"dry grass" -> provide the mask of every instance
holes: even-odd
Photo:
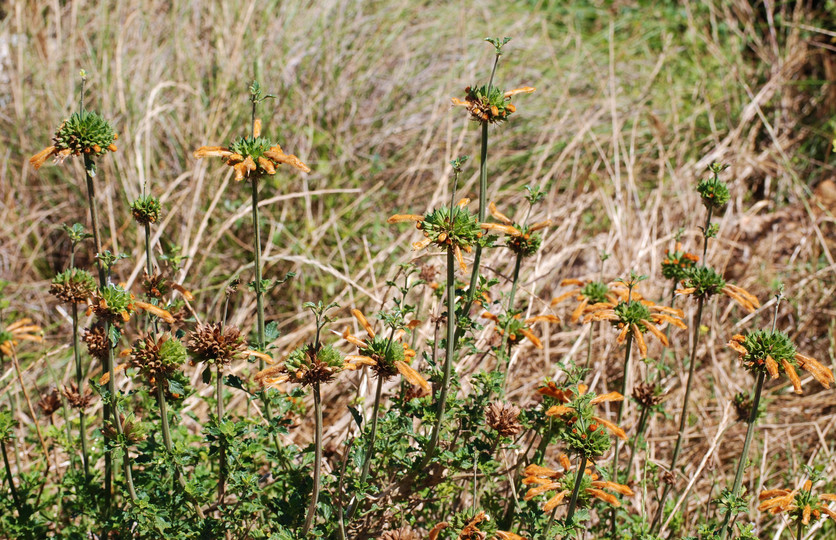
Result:
[[[684,3],[671,7],[641,7],[639,2],[618,2],[613,17],[602,8],[538,6],[534,11],[504,3],[422,6],[412,2],[224,3],[148,1],[141,3],[12,5],[0,26],[0,42],[8,46],[0,89],[0,135],[4,157],[0,177],[0,277],[11,282],[5,292],[13,312],[26,313],[49,329],[47,351],[25,368],[31,385],[46,361],[67,379],[68,354],[51,346],[67,342],[67,316],[45,293],[49,279],[66,264],[68,248],[59,224],[86,221],[80,164],[32,171],[25,159],[46,144],[53,129],[75,105],[78,68],[86,68],[92,80],[89,104],[116,121],[120,150],[102,166],[101,175],[108,248],[132,255],[116,269],[119,279],[132,284],[141,273],[145,248],[126,208],[144,184],[162,199],[165,218],[154,239],[157,246],[179,245],[189,258],[179,278],[196,294],[195,308],[201,319],[215,319],[222,309],[224,286],[233,275],[252,275],[248,191],[215,163],[192,159],[192,149],[243,133],[247,125],[246,86],[254,76],[280,98],[262,110],[266,132],[314,168],[305,179],[281,173],[263,196],[266,276],[299,275],[269,298],[267,318],[277,320],[284,335],[275,344],[285,351],[309,337],[312,327],[300,303],[321,297],[348,306],[380,305],[394,264],[408,259],[413,230],[399,235],[383,221],[395,211],[421,212],[448,198],[449,160],[458,155],[478,153],[478,130],[448,106],[450,98],[489,72],[490,48],[478,42],[485,35],[514,36],[499,70],[500,86],[536,85],[537,93],[517,99],[519,111],[507,125],[491,131],[490,179],[492,198],[510,214],[524,207],[518,188],[527,183],[548,187],[549,196],[532,219],[551,218],[557,225],[545,234],[544,249],[522,275],[521,294],[532,314],[547,313],[561,278],[597,276],[599,250],[610,253],[602,274],[614,278],[635,270],[653,277],[643,292],[653,299],[668,295],[658,267],[679,226],[686,244],[696,248],[702,214],[693,185],[713,160],[731,163],[732,204],[720,219],[721,235],[707,257],[731,279],[767,301],[779,280],[787,287],[778,327],[787,328],[803,352],[833,364],[834,212],[833,158],[826,146],[825,116],[834,112],[834,53],[809,18],[803,2],[781,6],[775,15],[742,2]],[[723,345],[733,329],[767,324],[771,303],[749,318],[721,301],[710,305],[698,372],[696,404],[683,458],[693,472],[709,447],[713,450],[682,508],[694,508],[714,497],[736,462],[744,425],[732,424],[714,446],[726,402],[752,383]],[[760,428],[763,460],[745,484],[752,493],[805,462],[833,463],[836,398],[811,383],[799,398],[784,384],[767,387],[770,414]],[[586,327],[567,325],[546,330],[544,352],[522,347],[513,360],[510,399],[530,403],[535,383],[558,372],[563,360],[584,358]],[[612,333],[596,334],[592,389],[613,388],[621,370]],[[657,416],[650,427],[649,460],[665,464],[675,436],[674,420]],[[680,404],[685,371],[681,366],[688,338],[680,333],[673,372],[665,381],[672,410]],[[340,407],[329,406],[326,439],[334,447],[351,424]],[[253,325],[256,298],[247,292],[229,319],[244,326]],[[501,255],[487,261],[489,272],[508,278],[513,264]],[[464,375],[493,362],[490,357],[468,357],[458,368]],[[475,196],[479,180],[472,165],[459,193]],[[359,378],[340,390],[368,394],[367,382]],[[0,374],[0,392],[14,386],[10,369]],[[305,441],[310,430],[299,428],[292,436]],[[42,388],[51,382],[45,373],[36,382]],[[633,501],[638,509],[650,502],[639,496]],[[829,84],[805,84],[829,76]]]

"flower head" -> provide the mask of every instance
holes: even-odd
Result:
[[[758,510],[775,514],[786,512],[792,520],[808,526],[811,518],[818,519],[822,513],[836,521],[836,513],[828,507],[828,502],[836,502],[836,494],[826,493],[817,495],[812,493],[812,480],[806,480],[801,490],[776,489],[763,491],[759,496],[760,503]]]
[[[614,305],[618,303],[619,298],[617,290],[612,290],[606,283],[598,281],[586,281],[574,278],[561,280],[560,287],[571,286],[574,288],[551,300],[551,305],[555,306],[569,298],[575,296],[578,303],[573,311],[570,320],[574,323],[580,319],[590,306],[609,302]]]
[[[668,346],[668,339],[660,329],[667,323],[685,330],[686,326],[682,319],[684,314],[681,310],[656,304],[651,301],[643,299],[638,293],[632,290],[630,300],[620,300],[616,303],[609,301],[592,305],[587,308],[588,313],[583,322],[600,321],[608,321],[620,331],[616,341],[620,344],[624,342],[628,335],[632,335],[633,339],[636,343],[642,358],[647,358],[647,345],[643,334],[648,332],[658,339],[664,346]]]
[[[233,361],[242,358],[247,355],[247,346],[239,328],[232,326],[224,326],[219,323],[200,324],[194,331],[189,333],[186,346],[189,353],[198,361],[216,365],[221,372]]]
[[[86,343],[88,353],[93,357],[98,359],[103,362],[106,358],[109,350],[111,346],[110,341],[105,331],[104,326],[101,322],[97,322],[93,326],[86,328],[82,336],[82,340]]]
[[[550,512],[559,505],[569,502],[569,496],[572,492],[579,471],[573,469],[571,462],[568,456],[562,454],[559,458],[562,470],[556,470],[543,466],[532,464],[526,467],[523,484],[531,486],[526,493],[524,500],[530,500],[545,493],[553,493],[543,506],[544,512]],[[594,464],[589,464],[582,474],[578,503],[587,506],[594,497],[616,507],[620,507],[620,502],[617,497],[610,492],[631,497],[634,493],[628,486],[604,480],[600,480],[598,475],[593,472]]]
[[[697,186],[697,190],[700,195],[703,205],[708,209],[717,210],[722,208],[727,204],[730,199],[730,193],[727,184],[719,180],[716,175],[717,170],[711,179],[704,179],[699,182]]]
[[[42,328],[34,324],[30,318],[22,318],[4,327],[4,329],[0,328],[0,356],[12,357],[15,347],[22,341],[42,342]]]
[[[686,278],[688,270],[694,267],[699,260],[699,256],[688,252],[684,251],[681,243],[677,241],[674,250],[666,252],[665,257],[661,264],[662,274],[664,278],[674,280],[677,284]]]
[[[94,296],[97,286],[94,278],[88,271],[77,268],[71,268],[60,273],[54,277],[51,283],[49,292],[58,299],[64,302],[79,304],[85,303]]]
[[[425,238],[412,244],[413,249],[420,250],[432,244],[444,249],[452,247],[457,261],[463,272],[466,268],[462,252],[471,252],[474,245],[481,241],[484,229],[511,235],[521,235],[520,231],[508,225],[488,223],[480,224],[476,216],[472,214],[466,209],[469,199],[464,198],[452,210],[445,206],[430,212],[424,216],[409,214],[399,214],[389,217],[387,221],[391,224],[411,221],[416,222],[416,227],[423,232]]]
[[[746,369],[754,373],[766,372],[772,379],[778,378],[780,373],[786,374],[793,386],[794,390],[797,394],[802,394],[801,381],[797,373],[796,368],[804,369],[825,387],[829,388],[830,383],[836,382],[832,371],[813,358],[798,353],[794,345],[787,334],[779,331],[765,330],[756,330],[745,336],[739,334],[733,336],[728,345],[737,352],[741,361]]]
[[[521,342],[527,338],[537,349],[542,349],[543,345],[537,336],[532,332],[531,327],[535,324],[540,322],[547,323],[559,323],[560,319],[554,315],[541,315],[522,320],[520,314],[507,312],[503,313],[498,316],[488,312],[483,312],[482,317],[490,320],[495,323],[495,331],[500,335],[508,334],[507,340],[509,345],[513,346]]]
[[[403,330],[394,333],[391,340],[375,333],[371,325],[361,311],[356,308],[350,311],[367,333],[367,339],[361,339],[351,334],[348,328],[340,335],[358,348],[358,354],[345,356],[346,369],[354,370],[366,365],[370,366],[374,373],[385,380],[399,374],[412,385],[420,387],[427,395],[431,390],[429,383],[416,371],[409,364],[416,354],[407,344],[400,341],[404,334]]]
[[[509,235],[507,242],[508,248],[523,257],[531,257],[538,251],[542,243],[542,236],[537,232],[552,225],[552,220],[546,220],[530,225],[520,224],[516,223],[498,210],[495,204],[492,201],[489,205],[489,210],[492,216],[499,221],[506,227],[511,227],[520,233]]]
[[[247,177],[269,175],[274,175],[281,164],[287,164],[307,174],[312,170],[297,157],[293,155],[286,154],[279,145],[273,143],[268,139],[260,137],[261,121],[256,120],[252,137],[240,137],[232,141],[228,148],[217,146],[204,146],[197,149],[194,153],[194,157],[198,158],[211,157],[220,157],[226,159],[226,165],[234,168],[234,177],[236,181],[240,181]]]
[[[592,458],[603,455],[609,448],[611,443],[608,432],[623,440],[627,439],[626,433],[614,423],[595,414],[595,406],[604,402],[621,401],[625,398],[618,391],[599,395],[587,393],[588,387],[582,383],[561,389],[551,382],[537,390],[539,394],[553,398],[558,403],[547,409],[546,415],[553,417],[557,420],[558,435],[569,447],[574,452]]]
[[[176,322],[171,314],[167,311],[157,306],[141,301],[137,301],[133,295],[122,287],[114,284],[109,284],[102,289],[99,289],[94,296],[93,302],[88,309],[96,314],[99,319],[108,321],[113,324],[127,323],[134,312],[141,309],[157,317],[170,324]]]
[[[87,409],[92,401],[93,397],[92,390],[88,387],[86,387],[82,390],[80,390],[77,384],[73,382],[69,386],[65,386],[62,391],[63,394],[72,408],[83,411]]]
[[[46,394],[38,401],[37,405],[45,417],[50,417],[61,407],[61,403],[57,389],[53,388],[50,392]]]
[[[170,334],[164,334],[158,338],[145,337],[136,341],[131,349],[128,366],[137,369],[139,373],[151,387],[161,384],[166,387],[169,379],[176,370],[186,361],[188,354],[185,347],[180,340],[175,338]]]
[[[498,401],[489,404],[485,409],[485,419],[488,426],[495,431],[502,437],[512,437],[517,435],[522,429],[518,419],[520,412],[518,407]]]
[[[262,387],[270,387],[278,389],[285,381],[305,386],[330,382],[338,373],[347,368],[347,364],[340,352],[330,345],[319,346],[318,348],[311,344],[307,344],[292,351],[282,363],[270,366],[256,374],[256,379]]]
[[[536,89],[532,87],[523,87],[505,92],[494,86],[489,87],[485,86],[475,87],[467,86],[465,90],[465,99],[451,98],[453,105],[465,107],[473,120],[483,123],[500,123],[506,120],[510,115],[516,111],[516,107],[509,102],[512,96],[522,93],[533,93]]]
[[[726,282],[718,273],[708,266],[695,266],[685,270],[682,281],[684,288],[675,290],[677,294],[690,295],[699,298],[708,298],[719,293],[723,293],[751,313],[761,306],[758,299],[744,289]]]
[[[137,223],[143,226],[155,223],[159,220],[161,211],[161,205],[159,199],[150,195],[142,195],[131,203],[131,213]]]
[[[55,157],[55,161],[60,163],[69,156],[88,155],[97,156],[105,154],[109,151],[114,152],[118,149],[114,143],[118,137],[110,123],[97,113],[90,111],[75,112],[62,123],[53,137],[53,144],[30,158],[30,162],[37,171],[50,157]]]

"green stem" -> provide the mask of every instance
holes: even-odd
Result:
[[[91,219],[91,226],[96,254],[102,253],[102,245],[98,212],[95,194],[95,187],[91,173],[95,165],[91,157],[85,154],[83,159],[88,197],[88,203]],[[107,515],[109,515],[112,503],[112,450],[105,451],[104,476],[105,506]],[[97,258],[99,284],[102,289],[107,285],[105,268],[103,262]],[[112,383],[114,377],[112,362],[112,351],[109,350],[105,367]],[[103,404],[103,422],[112,417],[112,408],[109,402]],[[108,337],[109,325],[105,322],[105,332]]]
[[[165,398],[164,391],[162,384],[156,384],[156,393],[157,403],[160,410],[161,422],[163,439],[166,450],[170,453],[172,452],[172,443],[169,424],[167,416],[167,406]]]
[[[480,185],[479,208],[478,219],[480,223],[484,221],[486,216],[487,200],[487,165],[488,143],[488,123],[483,121],[482,128],[480,159]],[[479,278],[479,272],[482,250],[481,244],[477,244],[474,254],[473,266],[467,299],[463,313],[468,313],[473,302]]]
[[[367,448],[359,480],[359,484],[363,484],[366,480],[368,476],[373,455],[377,429],[379,409],[382,395],[383,377],[378,377],[372,414],[372,419],[369,442]],[[350,522],[359,506],[359,500],[355,497],[351,503],[347,513],[347,518]]]
[[[442,384],[438,400],[436,419],[427,448],[426,454],[417,469],[422,470],[431,461],[437,445],[445,411],[451,374],[452,365],[455,353],[456,310],[455,289],[455,261],[452,247],[448,247],[447,254],[447,335],[446,352]]]
[[[706,265],[706,259],[707,249],[709,241],[708,231],[711,224],[711,220],[713,212],[713,207],[709,206],[705,225],[704,232],[703,260],[703,265]]]
[[[513,275],[511,289],[509,297],[509,301],[507,310],[510,315],[514,308],[514,303],[519,277],[522,259],[522,253],[517,253]],[[508,341],[508,329],[511,323],[510,318],[504,329],[502,340],[499,350],[504,355]],[[505,367],[505,382],[507,382],[508,371],[510,367],[510,348],[509,346]]]
[[[650,413],[649,407],[644,407],[643,405],[641,412],[637,432],[631,442],[631,450],[626,469],[627,473],[626,483],[629,483],[632,466],[636,453],[637,444],[640,438],[643,436]]]
[[[83,392],[83,370],[80,352],[78,326],[78,308],[77,304],[73,303],[71,309],[73,329],[73,352],[75,365],[76,377],[79,392]],[[82,460],[85,482],[89,480],[90,474],[89,469],[88,446],[86,434],[86,419],[84,409],[79,409],[79,430],[82,453]]]
[[[23,517],[22,505],[14,483],[6,448],[5,439],[0,439],[0,450],[2,450],[2,455],[8,483],[10,488],[14,504],[18,512],[19,517]]]
[[[219,461],[219,468],[218,497],[219,505],[223,503],[225,492],[226,468],[226,443],[225,439],[220,442]],[[219,366],[216,375],[216,411],[219,427],[223,423],[224,415],[223,386],[223,376]]]
[[[265,325],[264,320],[264,311],[262,283],[261,258],[261,240],[258,205],[259,201],[258,188],[258,179],[256,174],[251,177],[252,193],[252,216],[254,232],[254,255],[255,291],[257,303],[257,345],[260,351],[264,346]],[[263,370],[264,366],[263,359],[259,359],[259,368]]]
[[[617,425],[621,425],[625,408],[627,388],[627,382],[629,373],[631,352],[633,339],[632,329],[628,334],[626,341],[626,347],[623,370],[623,379],[620,392],[624,398],[619,404],[617,419]],[[618,470],[620,443],[620,439],[616,438],[615,442],[611,476],[614,482],[619,482]],[[613,508],[611,516],[611,523],[612,537],[615,538],[616,528],[616,509]],[[631,289],[628,293],[628,298],[631,298]]]
[[[320,471],[322,464],[322,415],[320,389],[320,385],[318,381],[313,387],[315,414],[315,457],[313,483],[313,491],[305,522],[302,533],[303,538],[309,532],[313,523],[316,512],[320,489]]]
[[[746,436],[741,456],[738,465],[732,491],[732,496],[736,498],[739,494],[742,485],[743,475],[748,457],[749,450],[754,434],[760,400],[766,372],[761,370],[756,383],[755,394],[749,419]],[[724,520],[721,526],[719,537],[724,540],[727,536],[727,530],[731,517],[731,508],[726,513]]]
[[[797,526],[796,540],[802,540],[803,522],[799,518]]]
[[[687,424],[689,401],[696,361],[696,355],[700,334],[701,321],[704,309],[705,297],[701,296],[698,300],[697,312],[695,318],[695,322],[693,325],[692,346],[689,363],[689,370],[683,402],[678,434],[674,449],[669,472],[674,473],[681,452],[682,444]],[[651,530],[661,523],[661,518],[664,511],[664,506],[667,498],[672,488],[673,483],[667,483],[659,502],[654,519],[651,526]]]
[[[565,521],[567,525],[571,525],[576,507],[582,480],[585,470],[587,459],[586,455],[581,455],[581,461],[578,468],[577,467],[575,482],[569,505],[567,512],[567,516]]]

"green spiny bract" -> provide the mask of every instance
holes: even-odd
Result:
[[[403,345],[395,341],[390,342],[388,338],[378,335],[366,342],[368,347],[359,348],[359,354],[373,359],[376,363],[372,368],[378,376],[387,379],[399,373],[399,372],[394,362],[405,362],[405,351]]]
[[[635,324],[641,332],[646,332],[646,325],[645,321],[650,320],[651,314],[650,310],[641,302],[637,300],[633,300],[629,302],[621,301],[615,306],[614,311],[619,320],[611,321],[614,327],[620,327],[623,325],[631,325]]]
[[[89,111],[75,112],[61,124],[53,138],[53,141],[57,151],[68,150],[74,155],[84,154],[102,155],[111,150],[115,150],[115,147],[111,147],[117,136],[111,124],[96,112]]]
[[[316,383],[326,383],[333,379],[335,375],[341,371],[345,363],[341,354],[330,345],[320,346],[318,350],[309,344],[296,349],[290,353],[284,363],[284,369],[290,377],[289,381],[304,386]]]
[[[588,300],[589,305],[606,302],[609,300],[607,296],[610,292],[607,284],[599,281],[588,282],[581,290],[581,294]]]
[[[420,228],[432,243],[444,248],[451,245],[458,246],[462,249],[468,250],[480,240],[482,233],[477,217],[464,208],[454,207],[451,220],[450,209],[445,206],[428,213],[420,224]]]
[[[486,86],[468,86],[465,90],[465,101],[471,114],[473,119],[477,121],[493,123],[500,123],[506,120],[508,116],[516,111],[516,109],[505,96],[503,91],[494,85],[490,89]]]
[[[726,184],[715,177],[714,178],[706,179],[700,181],[697,186],[697,190],[701,197],[703,205],[708,209],[716,210],[724,207],[730,201],[730,193]]]
[[[756,330],[746,335],[740,343],[747,350],[747,354],[741,355],[741,359],[748,370],[757,373],[766,371],[766,358],[771,357],[777,364],[778,372],[785,372],[783,361],[788,362],[792,367],[797,367],[796,348],[786,333],[780,331],[764,330]]]
[[[519,236],[509,236],[507,242],[508,247],[514,252],[525,257],[531,257],[538,251],[542,243],[542,238],[540,234],[535,232],[531,232],[528,226],[520,226],[515,224],[515,227],[519,229],[521,233]]]
[[[130,367],[136,368],[150,385],[161,384],[165,387],[169,376],[187,360],[188,354],[182,342],[169,334],[165,334],[156,340],[150,337],[137,340],[132,347],[129,363]]]
[[[705,266],[695,267],[686,269],[684,278],[682,281],[684,287],[688,289],[694,288],[693,296],[706,298],[718,293],[726,286],[725,280],[715,270],[710,267]]]
[[[258,172],[263,173],[265,172],[258,163],[258,158],[264,157],[264,153],[271,149],[274,146],[272,142],[265,138],[261,137],[240,137],[233,140],[229,146],[229,150],[245,158],[249,156],[254,160],[259,167]]]
[[[571,452],[591,458],[599,457],[605,453],[611,445],[610,436],[605,427],[593,418],[594,414],[594,406],[591,402],[596,396],[591,393],[578,395],[565,405],[574,411],[559,417],[558,432],[559,438],[568,445]]]
[[[666,252],[666,258],[661,262],[662,275],[667,279],[674,280],[678,283],[686,278],[688,270],[695,267],[700,257],[693,254],[680,250],[681,246],[677,245],[677,250]]]
[[[144,226],[149,224],[156,223],[159,219],[161,211],[161,205],[159,201],[156,197],[149,195],[143,195],[131,203],[131,211],[134,218],[137,223]]]
[[[97,287],[96,282],[92,275],[88,271],[78,268],[71,268],[60,273],[53,278],[50,288],[50,294],[62,301],[70,303],[84,303],[90,298],[94,296]]]
[[[112,323],[127,322],[131,314],[135,309],[133,302],[133,295],[118,285],[110,284],[104,288],[99,290],[95,296],[92,308],[98,317],[104,320],[108,320]]]

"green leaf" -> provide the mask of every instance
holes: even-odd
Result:
[[[350,412],[358,427],[362,428],[363,419],[362,416],[358,410],[354,407],[349,405],[348,408]]]
[[[204,370],[202,374],[202,380],[204,384],[209,384],[211,380],[211,366],[207,366]]]

